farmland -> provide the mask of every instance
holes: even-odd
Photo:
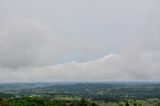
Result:
[[[86,106],[118,106],[159,106],[160,104],[160,84],[158,83],[135,83],[131,82],[133,83],[26,83],[4,84],[0,84],[0,101],[1,106]]]

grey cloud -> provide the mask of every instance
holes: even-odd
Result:
[[[48,40],[49,36],[48,30],[46,26],[34,20],[25,18],[26,17],[20,17],[16,16],[16,17],[9,18],[4,20],[3,21],[0,28],[0,54],[1,52],[0,59],[0,65],[6,67],[12,67],[27,66],[31,64],[33,64],[34,61],[38,52],[40,52],[41,46],[42,46],[47,42],[44,40]]]
[[[26,82],[31,81],[76,80],[110,80],[145,81],[160,81],[159,77],[160,73],[160,48],[159,44],[160,34],[159,28],[160,24],[159,20],[160,16],[159,11],[160,13],[159,0],[132,0],[134,1],[123,0],[119,1],[115,0],[110,1],[102,0],[98,1],[90,0],[85,1],[81,0],[80,1],[70,0],[66,1],[64,0],[60,1],[46,0],[47,1],[39,0],[28,1],[18,0],[12,1],[6,0],[2,0],[0,4],[0,46],[0,82],[11,82],[22,81]],[[106,55],[106,54],[112,53],[112,55]],[[105,55],[105,58],[100,58]]]

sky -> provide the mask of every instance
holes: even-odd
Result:
[[[36,82],[59,81],[160,81],[160,38],[160,0],[0,0],[0,83],[9,82]]]

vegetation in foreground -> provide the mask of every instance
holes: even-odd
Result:
[[[109,102],[107,103],[103,101],[95,101],[87,100],[83,98],[80,100],[66,100],[60,99],[62,100],[55,100],[57,99],[52,100],[44,98],[38,97],[22,97],[20,98],[15,98],[4,100],[1,99],[0,102],[0,106],[160,106],[160,100],[156,99],[140,100],[135,100],[123,101],[118,103],[114,102]]]

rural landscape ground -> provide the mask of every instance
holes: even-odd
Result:
[[[16,83],[0,84],[0,106],[160,106],[160,84],[158,83],[141,83],[133,82],[119,83],[115,83],[111,82],[113,83]]]

